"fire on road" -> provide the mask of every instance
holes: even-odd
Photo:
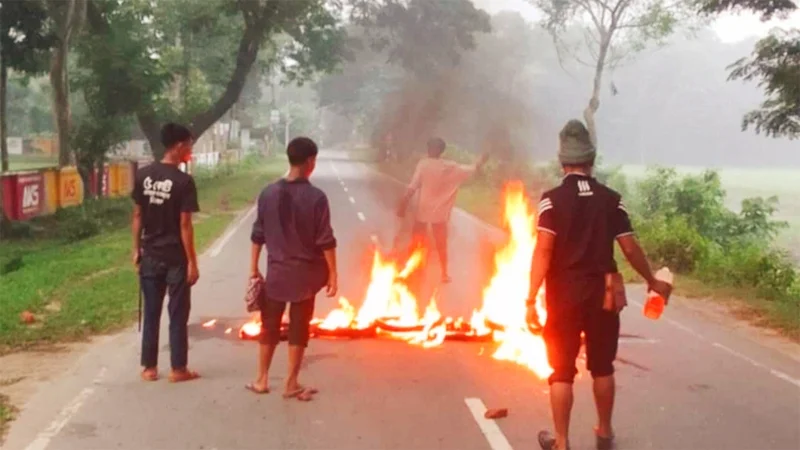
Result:
[[[357,309],[344,297],[339,298],[339,307],[330,312],[325,318],[315,318],[312,323],[312,332],[315,337],[341,338],[382,337],[404,340],[410,344],[428,348],[441,345],[447,340],[478,341],[493,340],[499,344],[492,357],[517,363],[528,368],[541,378],[547,378],[552,371],[548,363],[542,336],[531,331],[525,319],[526,311],[525,302],[528,296],[531,258],[536,243],[535,216],[521,182],[510,182],[504,190],[504,225],[509,234],[508,242],[496,251],[494,257],[494,273],[488,285],[484,288],[481,309],[474,309],[470,318],[443,316],[438,309],[435,293],[420,317],[419,301],[408,285],[409,277],[422,267],[426,258],[426,249],[420,245],[403,263],[389,258],[376,249],[374,253],[369,286],[361,306]],[[261,332],[260,318],[256,316],[240,328],[239,335],[241,339],[256,339]],[[537,294],[537,310],[543,324],[546,319],[544,288]]]

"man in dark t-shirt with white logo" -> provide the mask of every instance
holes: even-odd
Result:
[[[169,334],[172,369],[168,379],[173,382],[187,381],[200,377],[197,373],[188,369],[188,336],[187,327],[190,309],[190,290],[199,278],[193,233],[192,214],[199,211],[196,188],[193,178],[179,169],[179,165],[190,161],[193,142],[192,134],[185,126],[171,123],[162,126],[161,139],[166,151],[161,161],[153,163],[138,170],[136,176],[132,196],[135,203],[132,223],[133,245],[133,259],[139,273],[142,293],[144,298],[144,313],[141,362],[143,368],[142,379],[155,382],[158,378],[159,329],[165,294],[169,294],[168,312],[170,321]]]
[[[553,372],[549,378],[552,413],[555,426],[555,437],[548,431],[539,432],[539,444],[545,450],[569,448],[568,435],[571,409],[573,401],[572,386],[577,371],[575,363],[581,347],[581,333],[585,334],[587,366],[592,375],[595,401],[598,413],[598,421],[595,431],[598,450],[612,449],[613,437],[611,421],[615,392],[614,368],[620,327],[619,313],[624,303],[614,301],[613,296],[605,294],[623,289],[614,258],[614,241],[618,242],[624,254],[633,267],[646,281],[649,288],[668,298],[669,287],[656,279],[635,237],[627,212],[620,195],[597,181],[592,175],[596,152],[588,131],[580,121],[570,120],[560,134],[559,160],[565,175],[561,184],[543,195],[539,205],[537,242],[532,264],[528,316],[529,323],[538,323],[534,299],[545,279],[547,316],[544,333],[549,362]]]

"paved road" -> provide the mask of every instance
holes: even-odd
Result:
[[[243,275],[248,267],[250,215],[203,257],[193,305],[190,364],[205,376],[201,381],[180,385],[138,381],[138,336],[134,329],[99,343],[59,380],[41,388],[15,422],[4,449],[368,449],[533,449],[537,430],[549,424],[547,385],[523,368],[489,359],[490,348],[475,344],[446,343],[443,347],[425,350],[397,342],[375,341],[312,341],[304,381],[322,390],[313,403],[285,401],[278,395],[254,396],[243,389],[255,371],[255,345],[223,333],[226,324],[236,328],[248,318],[242,313]],[[658,323],[644,319],[636,305],[624,312],[622,333],[639,337],[623,340],[618,367],[619,394],[615,420],[621,449],[800,449],[800,360],[764,346],[689,309],[673,306]],[[340,243],[341,289],[353,301],[363,296],[373,238],[386,248],[398,230],[391,209],[401,187],[361,165],[334,155],[320,162],[313,181],[327,192],[333,206],[333,222]],[[480,288],[488,276],[489,262],[483,241],[495,235],[469,216],[457,213],[452,222],[453,283],[440,292],[440,310],[450,314],[466,314],[479,304]],[[573,430],[575,449],[592,449],[591,427],[594,417],[589,378],[584,372],[578,381]],[[494,423],[481,418],[483,406],[509,408],[510,417]],[[279,387],[285,372],[285,348],[281,346],[271,378],[274,387]],[[199,324],[213,317],[219,320],[215,333],[201,328]],[[334,302],[319,297],[319,313],[325,314]],[[166,367],[169,355],[164,341],[161,362]],[[632,299],[642,298],[641,290],[631,289]]]

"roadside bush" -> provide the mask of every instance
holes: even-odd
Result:
[[[702,235],[683,218],[667,219],[661,216],[655,216],[648,219],[634,218],[635,226],[638,235],[651,262],[659,266],[668,266],[671,270],[681,273],[689,273],[694,271],[699,261],[703,261],[708,253],[708,242]]]
[[[692,273],[704,281],[743,287],[754,288],[759,295],[767,299],[778,300],[790,297],[798,281],[797,271],[788,255],[773,248],[773,242],[778,233],[787,224],[771,219],[778,206],[777,198],[754,198],[744,200],[739,214],[727,209],[724,204],[725,196],[719,175],[711,170],[701,174],[679,177],[674,169],[655,168],[649,171],[649,175],[636,186],[634,209],[641,240],[648,255],[654,262],[667,265],[678,273]]]

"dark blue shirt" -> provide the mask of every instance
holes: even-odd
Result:
[[[257,208],[257,217],[253,225],[251,239],[252,243],[265,245],[267,250],[266,296],[272,301],[293,302],[303,301],[312,298],[326,285],[328,278],[328,270],[323,251],[336,248],[336,242],[330,222],[330,212],[328,199],[324,192],[310,183],[306,178],[289,181],[283,179],[265,187],[258,199]]]

